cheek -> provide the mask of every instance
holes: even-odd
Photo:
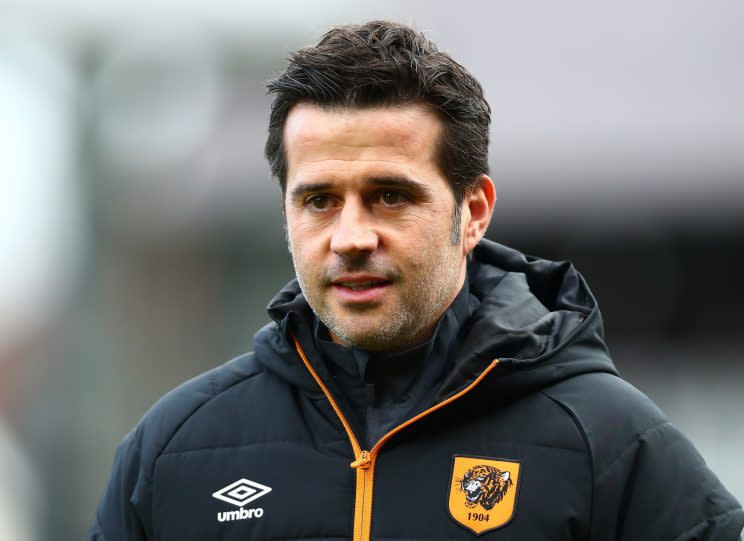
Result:
[[[317,232],[303,225],[301,222],[288,220],[287,227],[287,238],[292,255],[295,262],[300,264],[304,267],[312,266],[313,260],[319,259],[319,252],[322,246],[323,240],[321,235]]]
[[[419,234],[415,239],[411,239],[402,256],[414,273],[428,280],[440,281],[446,281],[450,279],[456,265],[458,253],[457,248],[451,242],[449,231],[442,233],[429,230]]]
[[[296,273],[302,277],[308,277],[312,274],[313,262],[318,259],[313,256],[309,249],[307,242],[295,235],[288,233],[289,247]]]
[[[319,258],[313,256],[313,254],[303,242],[295,242],[292,247],[292,256],[297,272],[300,272],[305,275],[313,274],[313,270],[318,264]]]

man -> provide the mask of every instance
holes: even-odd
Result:
[[[255,350],[182,385],[159,402],[119,446],[110,482],[91,528],[91,539],[264,540],[472,539],[483,534],[486,539],[735,540],[743,527],[744,513],[687,440],[646,397],[619,378],[605,348],[599,308],[582,278],[569,264],[535,259],[483,239],[497,198],[486,164],[490,111],[477,80],[415,30],[394,23],[374,22],[331,29],[317,45],[294,53],[286,70],[268,86],[274,95],[266,154],[282,189],[288,241],[297,276],[268,305],[273,321],[255,335]]]

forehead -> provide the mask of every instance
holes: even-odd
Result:
[[[295,176],[316,173],[336,173],[361,167],[403,169],[409,174],[422,173],[436,168],[436,150],[442,128],[441,121],[431,108],[424,104],[413,104],[402,106],[357,109],[353,108],[322,108],[313,104],[302,103],[295,106],[288,115],[284,131],[284,141],[288,167],[287,176],[290,181]]]

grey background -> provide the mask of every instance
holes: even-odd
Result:
[[[265,304],[293,274],[282,231],[279,191],[262,157],[269,103],[263,87],[291,49],[313,42],[331,24],[389,18],[417,25],[481,80],[493,110],[491,167],[499,198],[488,237],[535,255],[573,261],[587,279],[602,307],[610,349],[622,374],[656,401],[693,441],[712,468],[739,499],[744,499],[744,414],[741,315],[744,233],[744,72],[741,68],[744,4],[735,1],[589,2],[378,2],[352,6],[339,2],[208,3],[138,2],[100,5],[68,0],[57,2],[0,2],[0,252],[3,256],[0,304],[0,427],[8,434],[0,446],[19,467],[0,471],[14,515],[32,531],[25,539],[82,539],[105,483],[117,443],[159,396],[179,383],[250,348],[254,331],[266,322]]]

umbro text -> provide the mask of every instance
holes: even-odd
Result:
[[[262,508],[252,508],[247,510],[243,508],[238,509],[240,510],[234,511],[219,512],[217,515],[217,519],[221,522],[240,520],[255,518],[261,518],[264,512]]]

